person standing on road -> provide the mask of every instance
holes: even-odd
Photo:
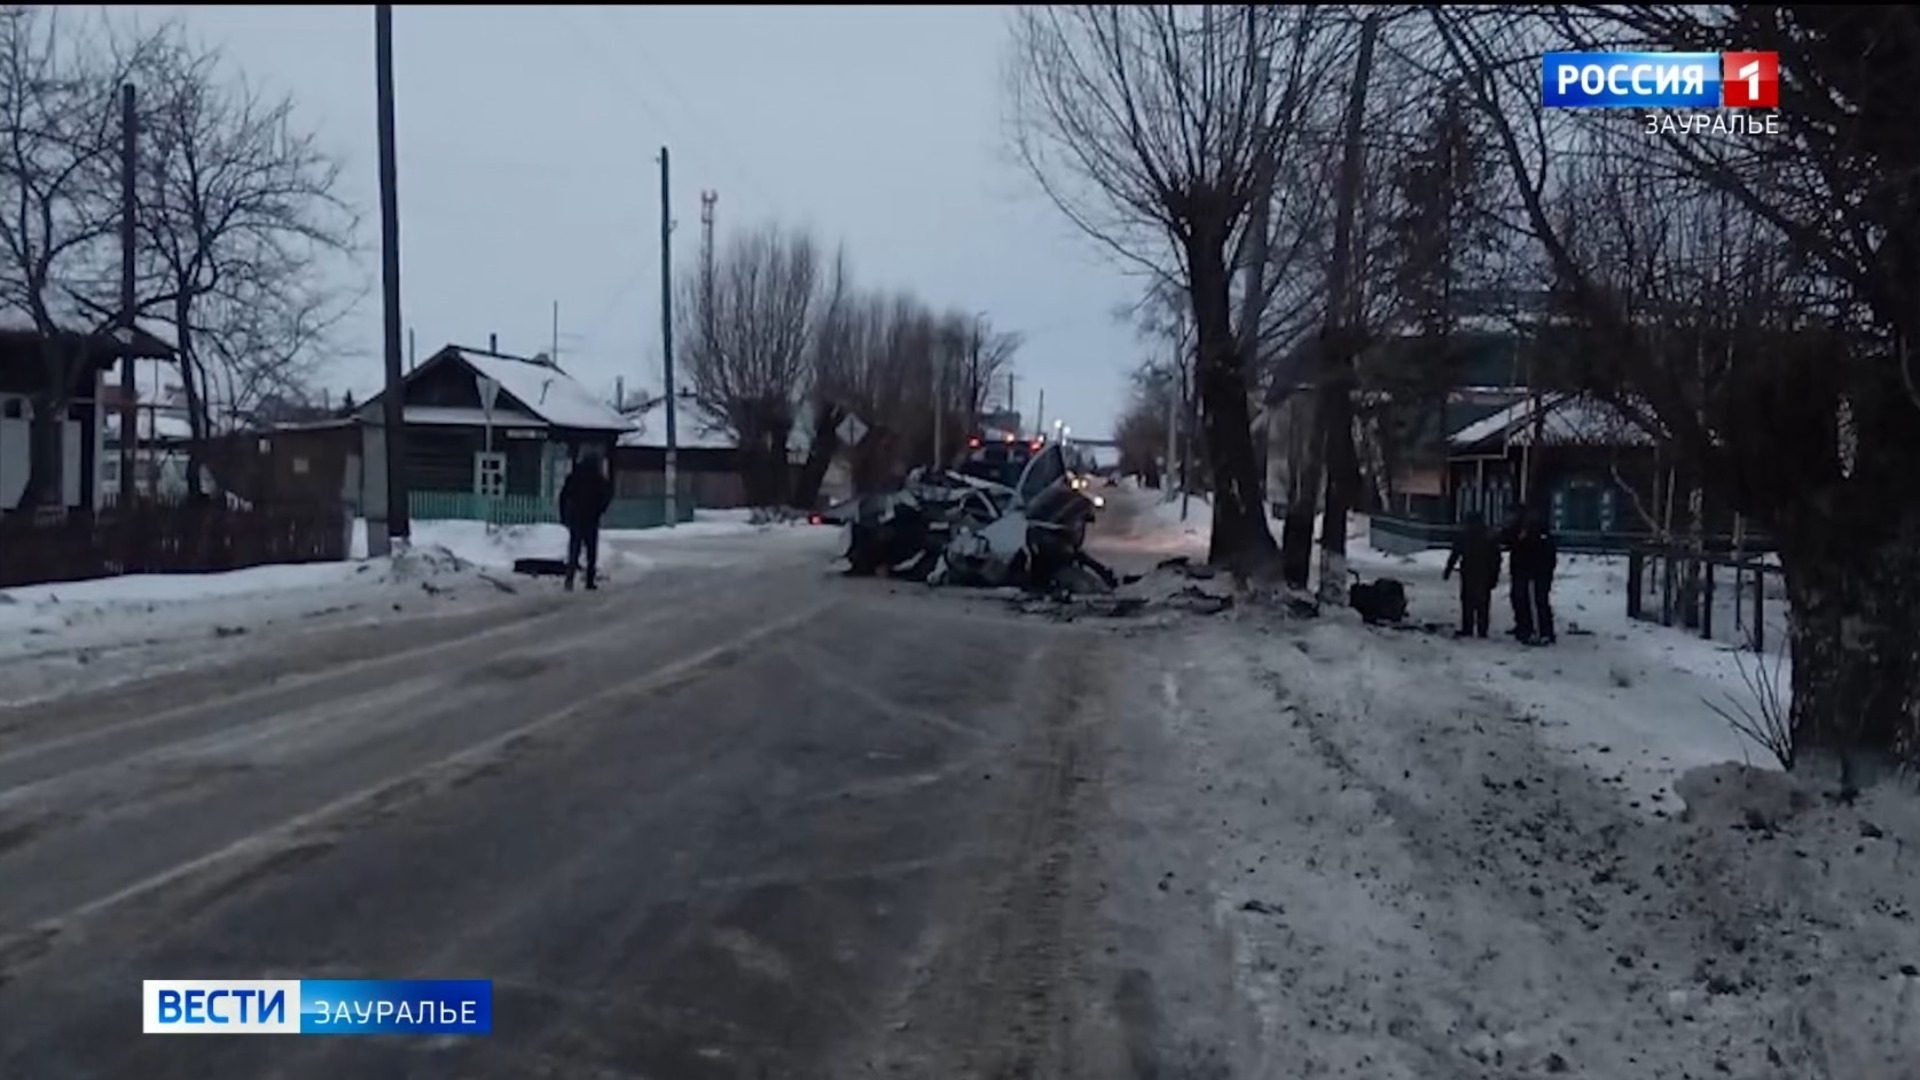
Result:
[[[1508,553],[1509,598],[1514,624],[1511,633],[1525,644],[1533,639],[1533,611],[1530,588],[1526,578],[1527,567],[1522,551],[1527,515],[1526,507],[1522,504],[1512,509],[1497,538],[1498,547]]]
[[[1524,516],[1513,555],[1514,566],[1525,566],[1526,584],[1522,592],[1524,602],[1528,610],[1531,635],[1523,640],[1527,644],[1552,645],[1556,640],[1555,622],[1550,599],[1552,584],[1557,568],[1557,541],[1538,510],[1528,510]]]
[[[1461,628],[1456,636],[1486,638],[1489,633],[1491,598],[1498,583],[1501,555],[1499,542],[1486,527],[1484,517],[1478,512],[1471,512],[1465,516],[1462,530],[1453,543],[1443,574],[1444,581],[1458,569],[1460,577]]]
[[[589,590],[597,589],[597,564],[600,523],[612,500],[613,491],[596,452],[590,448],[578,458],[563,484],[559,497],[559,515],[568,532],[568,546],[565,588],[571,592],[583,552],[585,560],[585,587]]]

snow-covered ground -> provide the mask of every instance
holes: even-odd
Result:
[[[490,530],[481,522],[415,522],[410,553],[402,559],[367,560],[364,522],[357,523],[351,561],[267,566],[219,574],[141,575],[0,590],[0,705],[100,687],[151,672],[183,667],[245,648],[270,647],[282,632],[325,628],[367,620],[438,616],[493,603],[552,585],[511,575],[517,557],[565,557],[566,533],[557,525]],[[608,585],[617,586],[662,569],[739,564],[779,550],[829,543],[822,528],[752,525],[744,512],[709,512],[672,530],[612,531],[603,534],[600,565]],[[225,642],[218,651],[207,647],[209,639]]]
[[[1164,863],[1163,889],[1227,941],[1236,989],[1259,1033],[1236,1075],[1396,1078],[1548,1076],[1913,1080],[1920,1072],[1920,871],[1908,849],[1920,843],[1920,802],[1909,781],[1888,781],[1847,806],[1818,783],[1781,774],[1707,703],[1745,696],[1741,652],[1626,618],[1611,559],[1568,559],[1555,596],[1567,630],[1553,648],[1453,639],[1454,590],[1439,580],[1440,553],[1398,558],[1371,551],[1358,527],[1351,564],[1365,576],[1393,575],[1410,588],[1413,623],[1439,623],[1438,631],[1366,628],[1348,611],[1294,620],[1260,608],[1197,620],[1170,639],[1162,707],[1120,737],[1131,769],[1114,864]],[[1179,524],[1177,506],[1144,512],[1134,541],[1156,550],[1204,552],[1204,511]]]

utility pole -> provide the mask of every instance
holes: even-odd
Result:
[[[385,457],[387,533],[390,551],[402,553],[410,536],[408,496],[405,467],[404,374],[402,367],[402,321],[400,287],[399,231],[392,40],[392,6],[384,3],[375,6],[377,96],[382,247],[385,373],[383,451]]]
[[[677,443],[672,301],[670,166],[669,149],[662,145],[659,156],[660,176],[660,256],[664,395],[666,446],[664,457],[665,510],[666,526],[670,528],[677,524]]]
[[[1045,397],[1044,388],[1041,388],[1038,393],[1038,400],[1034,431],[1038,434],[1044,436],[1046,429],[1045,411],[1044,404]]]
[[[933,370],[931,374],[932,383],[931,390],[933,421],[933,466],[936,471],[943,468],[942,447],[944,431],[944,410],[942,396],[946,356],[943,348],[935,351]]]
[[[121,253],[120,308],[120,384],[121,404],[119,430],[117,499],[123,507],[131,502],[136,495],[135,470],[135,447],[138,437],[135,333],[136,329],[136,230],[137,196],[136,184],[137,150],[135,87],[129,82],[121,87],[121,211],[120,234]]]
[[[549,354],[549,360],[554,366],[558,366],[559,332],[559,302],[556,298],[552,304],[551,327],[551,342]]]
[[[1179,348],[1176,344],[1176,364],[1168,379],[1167,394],[1167,442],[1165,464],[1161,477],[1162,502],[1171,502],[1173,495],[1172,490],[1178,443],[1180,405],[1183,394],[1181,387],[1182,380],[1179,358]]]
[[[701,240],[700,261],[701,273],[700,290],[702,327],[707,340],[701,346],[710,349],[714,331],[713,321],[714,255],[714,233],[717,199],[717,192],[704,189],[701,193]]]
[[[1184,523],[1189,518],[1195,438],[1197,427],[1197,387],[1192,385],[1197,375],[1197,355],[1189,362],[1187,346],[1187,320],[1184,309],[1180,316],[1179,372],[1180,402],[1183,414],[1180,479],[1181,499],[1180,519]]]
[[[406,364],[409,373],[417,367],[416,343],[414,329],[409,327],[406,333],[406,345],[407,349]]]

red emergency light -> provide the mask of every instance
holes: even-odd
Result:
[[[969,436],[968,443],[969,448],[977,448],[981,446],[982,440],[977,436]]]

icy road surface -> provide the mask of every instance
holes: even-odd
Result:
[[[1567,638],[1557,652],[1361,628],[1345,617],[1291,623],[1261,612],[1112,621],[1014,616],[1003,601],[829,575],[830,529],[817,536],[698,542],[701,559],[572,596],[548,588],[437,617],[303,632],[298,649],[159,675],[74,698],[0,710],[0,1077],[44,1078],[731,1077],[1123,1078],[1432,1080],[1535,1077],[1907,1080],[1920,1060],[1913,799],[1888,789],[1848,806],[1795,797],[1773,774],[1678,774],[1645,749],[1649,700],[1684,729],[1686,672],[1607,634]],[[138,1034],[141,978],[490,977],[496,1032],[474,1038],[169,1039]],[[1150,517],[1122,497],[1100,524],[1115,563],[1138,566],[1177,545],[1141,535]],[[1555,679],[1576,685],[1577,719],[1553,713]],[[1440,611],[1446,598],[1418,579],[1415,609]],[[1680,821],[1681,793],[1707,811]]]

